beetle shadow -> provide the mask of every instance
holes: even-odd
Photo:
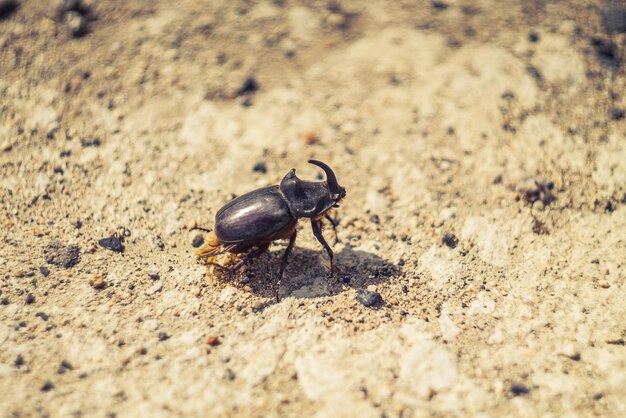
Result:
[[[295,247],[289,258],[289,262],[279,287],[280,299],[289,297],[302,298],[312,298],[336,295],[344,291],[346,286],[353,288],[366,288],[371,285],[378,285],[401,273],[401,268],[375,254],[346,245],[341,251],[335,252],[334,263],[336,268],[334,276],[330,277],[328,254],[322,250],[315,250],[299,247]],[[284,248],[278,248],[262,256],[251,261],[244,272],[238,275],[251,290],[256,295],[261,297],[274,298],[278,279],[278,272],[281,260],[284,252]]]

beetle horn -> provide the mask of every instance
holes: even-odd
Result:
[[[329,188],[332,193],[340,194],[344,194],[344,189],[338,183],[336,177],[334,173],[330,167],[324,163],[320,161],[310,159],[312,160],[308,160],[309,163],[315,165],[319,167],[326,173],[327,181]]]

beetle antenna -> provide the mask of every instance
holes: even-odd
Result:
[[[312,160],[308,160],[309,163],[315,165],[319,167],[326,173],[327,181],[330,191],[337,194],[343,194],[344,192],[343,188],[338,184],[336,177],[334,173],[330,167],[324,163],[320,161],[311,159]]]

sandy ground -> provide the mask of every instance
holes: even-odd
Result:
[[[619,2],[579,1],[304,1],[85,1],[69,10],[39,0],[1,1],[0,35],[0,414],[4,417],[57,416],[223,416],[410,417],[433,416],[626,416],[626,205],[626,76],[626,18]],[[202,237],[190,225],[212,227],[216,211],[236,195],[277,182],[293,167],[303,179],[315,179],[321,172],[305,162],[313,157],[331,164],[349,195],[337,212],[339,241],[334,247],[339,274],[328,279],[328,259],[304,221],[280,290],[280,303],[272,298],[284,242],[278,242],[233,279],[209,275],[193,254]],[[359,289],[380,293],[383,302],[367,308],[355,297]],[[103,247],[100,239],[122,236],[123,252]],[[248,76],[254,78],[259,90],[236,94]]]

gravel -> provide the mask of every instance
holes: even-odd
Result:
[[[80,260],[80,249],[76,246],[66,245],[59,241],[51,241],[44,249],[44,257],[46,262],[50,264],[68,269],[76,265]]]
[[[382,304],[383,300],[381,295],[378,292],[361,289],[358,289],[356,295],[356,300],[363,305],[367,307],[372,307],[377,305]]]

